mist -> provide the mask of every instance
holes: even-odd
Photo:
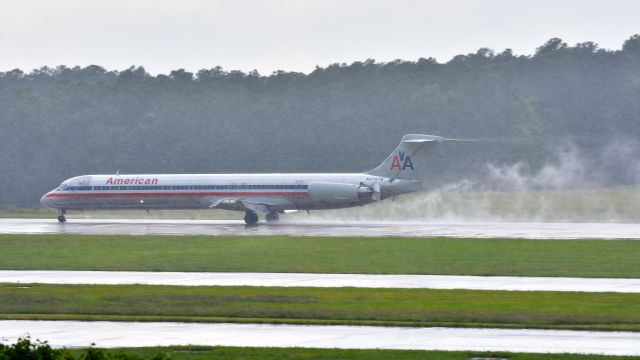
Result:
[[[575,143],[568,141],[558,147],[549,161],[535,167],[525,160],[507,164],[485,163],[480,165],[484,170],[482,175],[469,178],[460,178],[437,186],[421,193],[404,195],[394,200],[390,199],[360,208],[315,212],[310,215],[296,215],[294,219],[304,219],[354,221],[376,220],[383,221],[475,222],[625,222],[629,223],[640,222],[640,188],[637,184],[640,179],[640,144],[635,139],[621,138],[604,147],[598,155],[588,154]],[[620,163],[625,163],[624,172],[616,175],[628,181],[629,185],[610,186],[611,168]]]

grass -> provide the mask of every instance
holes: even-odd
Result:
[[[158,271],[343,273],[475,275],[599,277],[640,278],[640,241],[572,240],[476,239],[448,238],[422,238],[306,237],[252,237],[248,236],[228,237],[191,236],[57,235],[5,235],[0,235],[0,269],[101,270]]]
[[[103,349],[106,354],[117,354],[122,353],[149,358],[161,354],[176,360],[224,360],[236,359],[253,360],[279,360],[283,359],[296,360],[384,360],[392,359],[397,360],[465,360],[475,358],[489,358],[493,359],[506,358],[512,360],[551,360],[555,359],[572,360],[606,360],[619,359],[638,360],[640,357],[632,356],[581,355],[573,354],[547,354],[513,353],[446,351],[394,350],[368,350],[281,348],[231,347],[219,347],[191,346],[187,347],[128,348],[116,349]],[[75,356],[82,354],[87,350],[71,349],[70,353]]]
[[[43,218],[54,219],[58,216],[56,210],[41,208],[20,208],[10,207],[8,208],[0,209],[0,218],[26,218],[30,219],[32,218],[41,219]]]
[[[165,321],[236,322],[267,323],[367,325],[400,326],[434,326],[536,328],[640,331],[640,294],[610,293],[483,291],[460,290],[340,288],[319,288],[171,286],[124,285],[43,285],[37,284],[17,287],[13,284],[1,284],[0,289],[0,318],[10,319]]]

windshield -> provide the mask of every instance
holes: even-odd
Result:
[[[55,189],[55,191],[63,191],[68,189],[72,184],[72,182],[76,182],[76,184],[79,177],[75,177],[66,180],[61,183],[58,188]]]

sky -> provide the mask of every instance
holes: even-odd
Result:
[[[517,54],[531,54],[549,38],[558,37],[571,45],[579,42],[592,41],[607,49],[619,49],[631,35],[640,33],[640,1],[632,0],[281,0],[3,0],[0,13],[0,72],[18,68],[26,71],[44,66],[77,66],[99,65],[111,70],[122,70],[134,65],[143,67],[152,74],[165,73],[182,68],[191,71],[219,66],[227,70],[257,70],[264,75],[277,70],[310,72],[317,66],[373,59],[380,62],[434,57],[440,62],[446,62],[456,55],[475,52],[484,46],[498,51],[510,48]]]

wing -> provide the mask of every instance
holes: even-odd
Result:
[[[241,211],[251,211],[265,213],[278,210],[293,209],[295,208],[294,204],[289,200],[282,198],[274,198],[271,197],[267,198],[225,198],[212,201],[208,208]]]

